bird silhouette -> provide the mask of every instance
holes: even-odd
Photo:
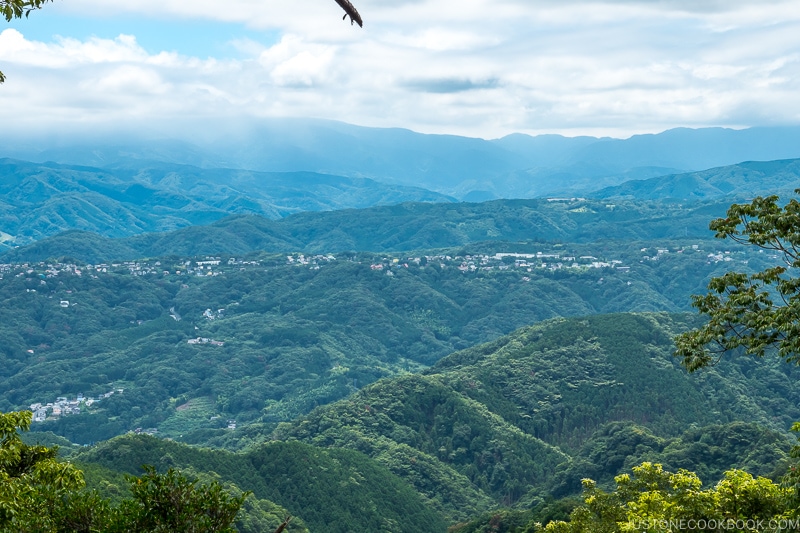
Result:
[[[349,0],[334,0],[345,10],[345,14],[343,18],[344,21],[348,15],[351,19],[351,25],[355,22],[361,27],[363,27],[363,22],[357,10]]]

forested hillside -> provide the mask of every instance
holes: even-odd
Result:
[[[646,247],[643,243],[563,245],[508,243],[430,254],[257,255],[250,257],[170,257],[141,261],[87,265],[52,262],[4,265],[1,280],[3,334],[0,409],[8,410],[55,402],[58,397],[74,400],[79,393],[99,400],[68,416],[53,417],[42,425],[81,444],[96,441],[139,428],[196,443],[227,432],[228,421],[273,425],[340,398],[380,378],[423,369],[453,351],[491,340],[520,327],[553,317],[628,311],[676,311],[688,309],[689,294],[702,290],[709,277],[746,262],[754,267],[767,258],[713,247],[716,243],[689,240]]]
[[[618,473],[645,460],[663,463],[669,469],[685,468],[699,471],[713,484],[727,468],[739,467],[764,476],[780,472],[790,444],[784,432],[800,414],[798,371],[777,361],[760,361],[744,358],[698,375],[688,375],[671,356],[673,334],[688,326],[683,318],[667,315],[614,314],[572,319],[556,319],[521,330],[492,343],[452,354],[423,374],[380,381],[339,402],[318,409],[292,423],[279,426],[273,438],[298,439],[323,447],[357,449],[371,456],[414,485],[439,510],[454,519],[480,510],[482,499],[468,499],[467,489],[477,488],[497,504],[531,507],[551,497],[579,493],[581,479],[588,476],[607,484]],[[453,492],[453,479],[462,490]]]
[[[256,447],[245,453],[236,454],[220,450],[199,449],[144,435],[126,435],[101,444],[89,450],[74,454],[69,458],[86,468],[88,485],[107,497],[121,493],[118,473],[139,474],[143,464],[153,465],[160,469],[178,468],[197,477],[220,481],[229,490],[249,490],[253,492],[239,516],[237,525],[240,531],[252,532],[267,531],[256,526],[276,528],[287,515],[295,517],[287,531],[313,531],[337,533],[388,531],[406,532],[421,531],[434,533],[446,531],[445,519],[425,505],[422,498],[413,488],[375,461],[356,451],[337,449],[322,449],[297,442],[273,442]]]
[[[666,175],[643,180],[631,180],[617,186],[605,188],[590,194],[593,198],[623,198],[643,200],[666,199],[685,201],[707,200],[724,198],[728,201],[748,199],[759,195],[778,194],[790,194],[796,189],[800,180],[800,160],[796,159],[778,161],[746,162],[735,165],[690,173]]]
[[[233,214],[247,213],[276,218],[303,211],[314,211],[388,205],[406,201],[449,202],[452,198],[420,188],[380,183],[369,179],[303,172],[270,173],[225,169],[205,169],[184,165],[161,163],[138,164],[104,169],[82,166],[69,166],[50,162],[41,164],[0,158],[0,243],[19,246],[67,230],[91,231],[109,237],[121,237],[150,232],[161,232],[199,224],[206,224]]]
[[[687,238],[709,240],[714,236],[707,231],[708,220],[723,214],[728,204],[724,201],[686,205],[663,202],[635,202],[623,200],[587,200],[580,197],[544,200],[499,200],[490,202],[447,204],[412,203],[363,209],[299,214],[276,220],[253,216],[234,216],[203,226],[195,226],[164,233],[151,233],[129,238],[111,239],[87,232],[71,231],[1,254],[0,262],[42,261],[51,258],[67,257],[91,263],[174,255],[184,256],[203,255],[242,254],[258,251],[320,253],[355,251],[379,252],[421,250],[458,247],[483,242],[587,243],[592,242],[625,243],[657,240]]]
[[[112,497],[121,493],[119,472],[138,473],[141,463],[161,468],[178,467],[190,474],[255,492],[241,519],[258,509],[277,518],[282,507],[313,531],[374,531],[382,526],[391,531],[443,531],[445,526],[500,507],[517,509],[521,513],[496,515],[528,523],[534,511],[563,519],[572,501],[558,499],[578,494],[581,479],[589,476],[608,487],[615,476],[646,460],[658,462],[671,471],[686,467],[713,485],[731,467],[743,468],[757,475],[776,477],[786,470],[789,444],[785,428],[800,415],[797,370],[776,361],[740,359],[697,375],[687,375],[672,356],[672,335],[688,326],[686,315],[656,314],[615,314],[545,321],[489,343],[451,354],[426,372],[377,381],[345,399],[317,409],[293,422],[280,424],[271,434],[258,424],[219,435],[216,445],[239,446],[243,439],[251,444],[241,452],[201,449],[144,435],[122,436],[69,456],[86,468],[89,485]]]

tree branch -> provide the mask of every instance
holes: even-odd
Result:
[[[350,15],[351,21],[351,26],[355,22],[361,27],[363,27],[363,22],[360,15],[356,9],[353,5],[349,0],[334,0],[344,9],[345,13],[343,19]]]

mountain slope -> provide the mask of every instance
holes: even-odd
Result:
[[[411,483],[437,509],[452,519],[459,519],[483,510],[492,500],[509,504],[517,501],[532,486],[543,486],[556,466],[567,460],[566,455],[536,438],[523,433],[469,398],[458,394],[433,376],[405,376],[374,384],[342,402],[318,409],[289,428],[282,425],[274,436],[283,439],[299,439],[319,446],[356,449],[374,458]],[[483,497],[476,497],[472,490]]]
[[[743,357],[734,358],[707,372],[689,375],[671,357],[674,334],[688,326],[684,318],[663,315],[608,314],[576,319],[557,319],[524,329],[491,345],[466,350],[444,358],[429,372],[439,374],[462,394],[479,401],[528,433],[567,450],[580,445],[598,426],[611,421],[627,420],[646,425],[659,435],[676,435],[692,423],[703,425],[724,421],[747,420],[785,431],[800,412],[793,404],[800,387],[790,380],[798,371],[777,360],[772,364]],[[478,386],[466,386],[465,379],[475,380]]]
[[[800,159],[759,162],[751,161],[725,167],[715,168],[699,172],[661,176],[645,180],[629,181],[617,186],[602,189],[590,194],[595,198],[625,198],[642,200],[669,199],[688,201],[727,199],[731,201],[772,194],[789,194],[800,185]]]
[[[710,484],[731,467],[743,468],[760,475],[780,475],[791,444],[785,430],[800,414],[798,370],[776,360],[738,357],[700,374],[687,375],[671,355],[673,334],[688,326],[687,317],[663,314],[617,314],[545,321],[489,343],[452,354],[422,374],[406,374],[367,385],[346,399],[321,407],[292,422],[281,424],[269,435],[259,425],[247,426],[241,434],[228,433],[229,440],[247,438],[252,445],[240,453],[195,448],[143,435],[126,435],[73,454],[76,461],[134,474],[142,463],[182,468],[252,490],[257,498],[272,501],[302,518],[312,531],[444,531],[443,523],[462,520],[502,505],[528,510],[556,497],[578,493],[582,477],[590,476],[607,486],[614,476],[645,460],[661,462],[669,469],[686,468],[699,471]]]
[[[0,163],[0,220],[3,232],[19,245],[66,230],[92,231],[110,237],[117,237],[169,230],[197,224],[206,224],[232,214],[251,213],[277,219],[294,212],[355,208],[411,201],[449,202],[451,198],[419,188],[382,184],[366,178],[349,178],[305,172],[269,173],[222,169],[203,169],[177,164],[121,165],[104,169],[2,159]]]
[[[443,531],[445,522],[455,522],[503,505],[528,509],[550,498],[578,493],[581,478],[590,476],[607,486],[616,475],[645,460],[661,462],[669,469],[686,468],[699,471],[712,484],[729,467],[745,468],[756,474],[776,476],[784,468],[790,443],[785,430],[800,414],[798,370],[775,360],[738,357],[699,375],[686,375],[671,356],[673,335],[689,325],[687,317],[663,314],[617,314],[553,320],[522,329],[493,342],[449,355],[423,374],[406,374],[367,385],[346,399],[322,407],[267,434],[260,425],[249,426],[226,437],[231,440],[249,439],[252,445],[240,453],[195,448],[143,435],[125,435],[71,455],[76,460],[116,471],[135,473],[141,464],[181,468],[237,485],[298,515],[315,531],[375,531],[382,527],[394,531]]]
[[[643,460],[656,460],[682,467],[700,466],[712,477],[733,466],[754,467],[765,475],[778,468],[790,445],[785,433],[792,421],[800,417],[798,371],[779,361],[736,358],[701,374],[688,375],[671,356],[673,335],[687,326],[684,316],[620,314],[553,320],[519,330],[494,342],[452,354],[422,375],[380,381],[342,401],[320,408],[290,424],[281,425],[272,437],[301,440],[321,446],[353,448],[366,452],[427,495],[447,492],[437,486],[436,472],[454,470],[499,503],[528,506],[549,494],[566,495],[580,490],[580,478],[591,475],[606,483],[622,470]],[[408,466],[408,456],[425,457],[422,466]]]
[[[374,461],[357,452],[346,450],[324,450],[296,442],[266,444],[245,453],[236,454],[220,450],[199,449],[142,435],[125,435],[74,455],[70,459],[129,474],[139,474],[142,464],[155,465],[158,469],[177,468],[211,477],[223,483],[232,483],[242,490],[251,490],[257,499],[274,502],[300,518],[311,530],[335,533],[371,533],[376,531],[441,533],[446,529],[444,519],[425,506],[419,495],[407,484]],[[102,479],[94,482],[103,488]]]

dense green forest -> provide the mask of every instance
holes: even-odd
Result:
[[[235,453],[191,447],[145,435],[126,435],[70,456],[71,460],[86,469],[87,484],[108,497],[123,491],[109,472],[140,474],[142,464],[151,464],[160,469],[175,468],[198,477],[216,480],[229,489],[240,488],[252,491],[252,506],[263,509],[271,503],[274,527],[287,515],[296,516],[289,531],[311,530],[335,533],[383,531],[443,531],[447,528],[444,518],[425,505],[420,495],[409,485],[377,462],[356,451],[340,449],[324,449],[297,442],[273,442],[254,447],[245,453]],[[250,513],[247,502],[239,522],[246,523]]]
[[[279,425],[272,438],[299,439],[319,446],[353,448],[368,454],[408,480],[450,519],[464,518],[464,506],[473,514],[486,504],[470,492],[479,489],[481,498],[490,497],[496,504],[532,506],[552,497],[579,493],[581,478],[592,477],[602,484],[610,483],[616,475],[645,460],[656,460],[671,468],[690,468],[715,481],[729,467],[743,467],[762,475],[777,475],[784,468],[790,443],[785,433],[798,414],[797,370],[778,361],[758,361],[744,358],[698,375],[687,375],[671,356],[673,334],[687,327],[684,318],[663,314],[649,315],[614,314],[572,319],[556,319],[521,330],[492,343],[461,351],[445,358],[423,374],[380,381],[339,402],[318,409],[292,423]],[[450,480],[459,480],[456,493]]]
[[[0,414],[0,531],[20,533],[94,532],[119,533],[170,531],[175,532],[235,533],[234,524],[246,499],[251,498],[252,493],[225,489],[216,479],[209,482],[189,477],[171,467],[162,473],[152,466],[143,466],[143,475],[124,475],[129,495],[118,499],[103,498],[96,490],[86,489],[85,474],[72,463],[58,459],[58,448],[26,443],[19,434],[29,429],[33,415],[29,410]],[[254,530],[262,531],[269,526],[262,516],[258,516],[259,527]],[[287,524],[285,520],[275,531],[283,530]],[[254,525],[249,519],[246,526]]]
[[[197,448],[145,435],[125,435],[84,450],[65,448],[71,459],[86,470],[88,485],[113,498],[123,493],[119,472],[139,473],[141,464],[152,464],[162,470],[173,466],[196,477],[221,481],[226,486],[252,490],[260,508],[273,509],[272,518],[279,518],[281,508],[301,518],[311,531],[330,530],[318,524],[346,524],[341,531],[375,531],[378,518],[398,521],[386,531],[443,531],[444,525],[460,522],[467,532],[494,520],[507,525],[537,520],[566,518],[581,490],[581,479],[592,476],[602,488],[613,488],[614,477],[645,461],[656,461],[671,471],[686,468],[713,484],[732,466],[775,479],[787,469],[790,441],[785,430],[799,414],[797,370],[778,361],[739,359],[696,375],[685,374],[671,355],[673,334],[689,326],[685,315],[654,314],[610,314],[546,321],[488,343],[449,355],[425,372],[380,380],[335,403],[321,407],[272,431],[257,423],[233,432],[222,432],[212,439],[217,447],[247,447],[238,452]],[[363,494],[337,491],[349,478]],[[56,442],[53,434],[33,434],[27,438]],[[377,512],[352,511],[351,503]]]

